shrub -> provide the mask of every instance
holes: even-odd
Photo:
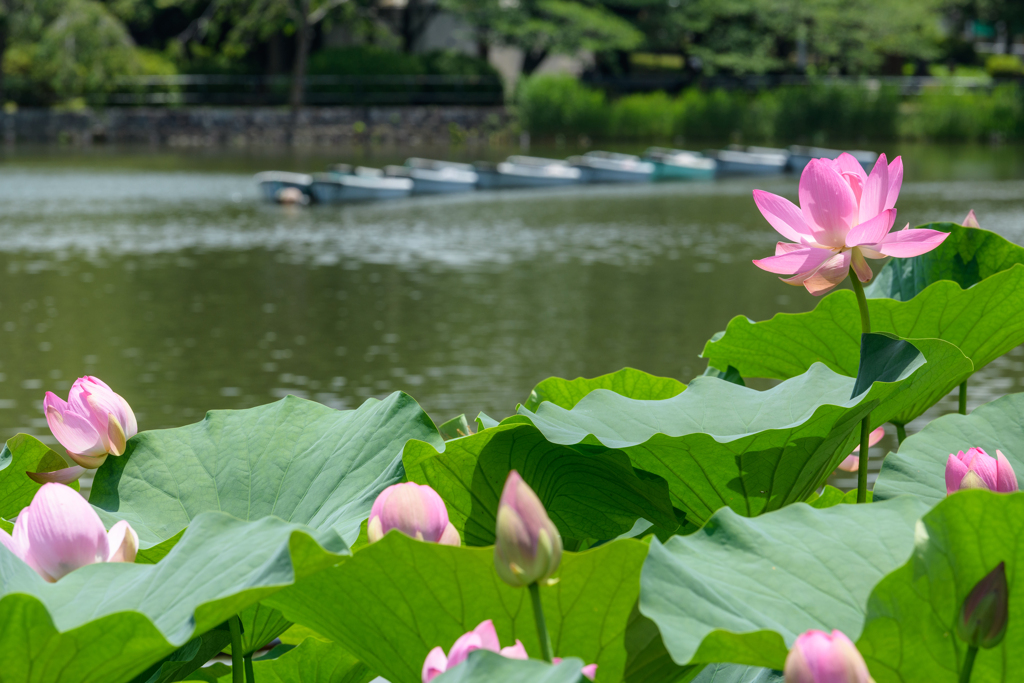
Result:
[[[663,92],[659,92],[629,95],[611,102],[609,117],[609,132],[612,137],[624,139],[663,140],[672,138],[681,112],[680,100],[671,98]]]
[[[516,99],[524,128],[537,135],[555,135],[559,134],[576,135],[582,134],[598,137],[604,135],[608,128],[609,113],[603,92],[588,88],[570,75],[538,75],[520,80]]]
[[[900,135],[910,139],[937,141],[982,141],[994,139],[1020,139],[1023,135],[1021,120],[1024,116],[1024,101],[1021,90],[1012,84],[995,87],[991,92],[980,90],[971,91],[950,86],[928,89],[914,101],[907,103],[900,121]]]

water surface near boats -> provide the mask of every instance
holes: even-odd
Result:
[[[796,198],[795,175],[623,186],[595,185],[413,197],[375,204],[293,207],[261,203],[251,177],[259,169],[322,170],[329,162],[352,161],[381,167],[425,151],[273,156],[247,153],[37,150],[16,149],[0,161],[0,370],[0,427],[6,436],[22,430],[50,439],[40,405],[45,390],[65,392],[77,375],[98,374],[130,400],[144,429],[174,426],[198,420],[208,408],[247,408],[292,393],[344,409],[401,388],[412,394],[438,422],[464,412],[504,417],[546,376],[598,375],[628,365],[686,380],[703,371],[702,344],[737,314],[757,319],[812,308],[817,300],[749,264],[770,252],[777,237],[756,211],[749,192],[756,187]],[[1024,244],[1024,150],[1014,147],[901,147],[878,150],[904,154],[908,177],[898,206],[900,224],[959,219],[973,207],[984,226]],[[971,407],[1009,391],[1024,391],[1024,348],[1019,348],[972,379]],[[464,161],[489,154],[480,150],[457,150],[448,157]],[[956,409],[955,394],[931,411],[928,417]],[[533,152],[563,158],[578,150],[565,148]],[[506,158],[513,150],[496,150],[492,159]]]

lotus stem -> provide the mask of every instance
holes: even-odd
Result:
[[[961,670],[959,679],[960,683],[969,683],[973,667],[978,650],[978,646],[969,646],[965,658],[963,666]]]
[[[871,430],[870,413],[862,419],[858,473],[858,484],[857,503],[867,503],[867,470],[869,450],[869,439]],[[851,284],[856,295],[861,319],[862,334],[870,333],[871,329],[869,311],[863,286],[851,265],[849,273]]]
[[[239,618],[236,614],[228,620],[231,643],[231,656],[232,664],[231,668],[232,676],[232,683],[244,683],[244,679],[242,647],[242,632],[241,623]]]
[[[959,391],[959,414],[963,415],[967,415],[967,381],[966,379],[960,384]]]
[[[255,683],[255,678],[252,659],[252,653],[251,653],[244,656],[244,663],[246,683]]]
[[[894,423],[897,431],[898,447],[902,445],[903,441],[907,438],[906,429],[904,424]]]
[[[552,649],[551,642],[542,608],[538,583],[534,582],[529,585],[529,591],[531,596],[533,609],[537,631],[541,646],[542,652],[542,657],[547,663],[552,663]]]

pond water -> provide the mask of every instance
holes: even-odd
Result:
[[[379,165],[404,159],[401,150],[281,157],[220,151],[18,149],[0,153],[0,435],[25,431],[52,443],[40,405],[46,389],[65,395],[74,378],[88,373],[102,377],[131,403],[143,430],[199,421],[207,409],[251,407],[291,393],[343,409],[402,388],[414,396],[438,423],[461,413],[505,417],[545,376],[593,376],[629,366],[687,381],[704,370],[703,343],[737,314],[758,319],[810,309],[817,300],[751,265],[750,260],[770,254],[777,237],[757,212],[749,193],[755,187],[796,198],[795,176],[622,187],[586,186],[555,190],[490,192],[359,205],[299,208],[259,203],[251,174],[269,168],[313,170],[350,158]],[[1024,244],[1024,149],[1012,147],[928,147],[903,145],[883,151],[905,155],[906,177],[899,205],[899,224],[961,219],[974,208],[983,226]],[[972,381],[970,407],[1024,387],[1023,346],[992,364]],[[933,416],[957,409],[955,393],[908,429],[912,432]],[[895,449],[894,434],[882,445]],[[491,149],[491,159],[509,153]]]

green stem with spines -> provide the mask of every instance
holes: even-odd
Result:
[[[905,425],[898,423],[894,423],[897,431],[898,447],[902,445],[903,441],[907,438],[906,429]]]
[[[246,683],[255,683],[255,678],[252,659],[254,655],[251,653],[244,656],[244,663]]]
[[[534,582],[529,585],[529,590],[531,597],[536,627],[541,646],[542,653],[542,657],[546,662],[551,663],[553,658],[551,642],[543,612],[538,583]]]
[[[867,503],[867,470],[870,433],[870,413],[862,419],[858,472],[857,503]],[[869,312],[863,286],[851,265],[849,273],[852,286],[856,295],[861,319],[862,334],[870,333],[871,329]]]
[[[978,647],[973,645],[968,647],[963,666],[962,666],[959,679],[960,683],[969,683],[975,660],[978,651]]]
[[[231,658],[232,664],[231,668],[232,678],[232,683],[244,683],[244,677],[242,647],[242,631],[239,617],[237,615],[230,618],[228,621],[231,645]]]
[[[967,415],[967,381],[966,379],[960,384],[959,391],[959,414],[963,415]]]

